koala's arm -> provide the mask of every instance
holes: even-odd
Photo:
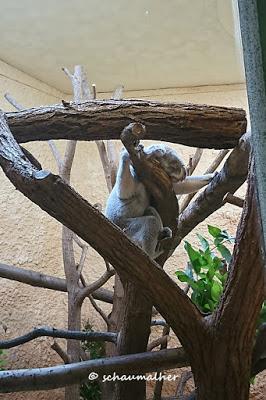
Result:
[[[122,150],[118,169],[115,186],[116,186],[117,195],[121,200],[125,200],[130,198],[134,196],[136,193],[136,189],[139,182],[137,180],[133,175],[131,171],[130,166],[131,164],[129,155],[126,150]]]
[[[198,176],[188,176],[182,181],[177,182],[173,182],[173,187],[176,194],[187,194],[196,192],[209,183],[213,178],[215,174],[216,173],[211,173],[213,174],[209,174]]]

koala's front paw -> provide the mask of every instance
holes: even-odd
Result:
[[[158,237],[158,241],[160,241],[161,242],[172,238],[172,230],[168,227],[164,227],[159,233]]]

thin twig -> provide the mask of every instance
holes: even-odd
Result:
[[[51,346],[52,349],[58,354],[65,364],[69,364],[70,362],[69,358],[67,354],[58,343],[55,339],[53,343]]]
[[[91,284],[85,287],[84,288],[78,295],[77,298],[78,296],[79,301],[81,301],[86,297],[93,293],[96,289],[98,289],[104,285],[115,273],[115,270],[113,269],[109,270],[107,270],[100,278]]]
[[[106,148],[104,141],[96,141],[96,143],[101,160],[102,165],[104,172],[106,182],[109,193],[112,189],[112,185],[110,169],[110,165],[107,153]]]
[[[191,157],[190,158],[188,170],[188,175],[192,175],[197,166],[198,165],[203,153],[203,149],[199,148],[197,148],[193,156]]]
[[[209,174],[214,172],[217,168],[228,153],[230,151],[227,149],[225,150],[220,150],[218,154],[211,164],[208,168],[203,175]],[[184,199],[181,205],[180,206],[180,212],[183,212],[188,205],[191,201],[197,192],[193,192],[195,193],[191,193],[184,197]]]
[[[35,328],[31,331],[26,334],[16,338],[12,339],[4,340],[0,340],[0,349],[9,349],[28,342],[37,338],[45,336],[49,337],[80,340],[82,341],[86,340],[87,341],[106,341],[116,343],[117,334],[110,332],[93,332],[75,331],[58,329],[47,327],[42,327],[38,328]]]
[[[85,262],[88,250],[88,246],[84,246],[82,250],[80,260],[78,266],[78,272],[80,278],[80,275],[83,269]]]
[[[87,296],[89,297],[91,303],[94,308],[99,314],[105,322],[107,326],[107,328],[109,327],[110,323],[108,317],[104,312],[97,304],[96,302],[91,295]]]
[[[58,167],[59,172],[62,164],[62,160],[59,152],[53,140],[49,140],[48,143],[56,162]],[[20,104],[8,93],[7,92],[4,96],[7,101],[15,108],[19,111],[23,110],[25,108]]]

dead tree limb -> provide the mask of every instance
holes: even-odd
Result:
[[[13,280],[36,287],[41,287],[46,289],[50,289],[65,292],[67,292],[67,287],[66,280],[61,278],[56,277],[44,274],[38,272],[0,263],[0,277],[6,279]],[[109,290],[102,288],[100,288],[95,290],[92,294],[93,298],[107,303],[112,304],[113,300],[113,293]]]
[[[240,109],[188,104],[165,103],[153,101],[135,100],[93,100],[79,105],[73,104],[67,108],[60,105],[31,109],[14,113],[7,113],[8,123],[18,143],[54,139],[83,140],[87,141],[120,139],[120,134],[124,127],[131,122],[139,122],[147,126],[146,139],[162,140],[174,143],[178,143],[194,147],[211,148],[232,148],[237,144],[239,139],[246,130],[246,120],[245,111]]]
[[[59,177],[45,170],[39,171],[26,159],[18,145],[15,141],[2,114],[0,121],[0,163],[5,173],[14,185],[26,196],[88,243],[115,267],[120,275],[140,285],[144,283],[145,291],[149,292],[154,301],[156,307],[174,329],[176,333],[185,344],[189,341],[187,331],[197,331],[202,322],[202,315],[180,288],[168,276],[164,271],[126,237],[121,230],[109,221],[97,210],[93,207],[70,187]],[[164,303],[160,302],[163,297]],[[169,310],[175,309],[174,313]]]
[[[229,151],[228,149],[226,150],[220,150],[218,154],[215,158],[211,164],[204,173],[205,175],[208,174],[215,172],[218,167],[225,157]],[[188,205],[196,194],[198,193],[196,191],[195,193],[191,193],[185,196],[180,206],[180,212],[183,212]]]
[[[23,391],[48,390],[75,384],[79,384],[88,379],[89,373],[95,373],[100,378],[109,375],[135,374],[139,375],[148,372],[152,372],[161,369],[165,370],[175,368],[188,366],[187,356],[181,347],[176,349],[171,349],[154,352],[149,352],[131,355],[92,360],[71,364],[45,368],[27,369],[0,371],[0,393],[11,393]]]
[[[39,327],[34,329],[26,334],[16,338],[12,339],[4,340],[0,340],[0,349],[7,349],[15,347],[33,340],[39,337],[44,337],[42,336],[57,338],[72,339],[84,341],[96,341],[94,342],[103,341],[109,341],[115,344],[117,339],[117,334],[108,332],[95,332],[73,331],[65,330],[47,327]]]
[[[52,349],[58,354],[65,364],[69,364],[70,362],[69,358],[67,354],[55,339],[54,341],[51,345],[51,349]]]
[[[178,234],[175,240],[174,246],[176,247],[186,235],[194,229],[197,225],[222,206],[224,197],[229,192],[232,194],[245,182],[248,171],[248,167],[250,147],[250,135],[248,134],[243,136],[238,145],[231,153],[224,165],[221,171],[217,173],[205,190],[201,192],[199,196],[183,211],[179,218],[179,223]]]
[[[59,169],[59,171],[62,166],[62,159],[60,154],[53,140],[48,140],[48,144],[55,159]],[[8,93],[7,92],[4,96],[5,98],[16,110],[21,111],[26,108],[17,102],[15,98]]]
[[[223,203],[225,204],[228,203],[234,205],[238,207],[243,208],[244,203],[244,199],[241,198],[237,196],[232,195],[231,193],[227,193],[223,199]]]

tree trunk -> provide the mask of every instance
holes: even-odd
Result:
[[[228,279],[223,297],[216,312],[211,316],[206,318],[206,325],[200,334],[195,338],[198,342],[192,356],[191,362],[197,393],[197,400],[249,400],[249,387],[251,372],[251,363],[257,320],[264,297],[263,289],[264,283],[264,276],[263,272],[264,264],[261,252],[261,229],[256,200],[253,172],[251,167],[249,186],[246,203],[238,229],[236,241]]]
[[[76,295],[73,291],[73,293],[68,292],[68,330],[74,330],[79,331],[81,328],[81,306],[75,301]],[[69,339],[67,342],[67,353],[71,363],[80,362],[80,341],[76,340]],[[76,385],[68,386],[65,391],[65,400],[72,400],[80,397],[79,392],[80,394],[80,385],[78,384]]]
[[[152,301],[142,292],[141,288],[126,280],[123,285],[124,287],[124,300],[125,305],[123,315],[123,322],[120,333],[120,339],[118,343],[118,354],[121,355],[146,352],[150,332],[150,328],[152,305]],[[116,393],[115,400],[146,400],[146,381],[129,381],[127,382],[119,382],[116,386]]]

